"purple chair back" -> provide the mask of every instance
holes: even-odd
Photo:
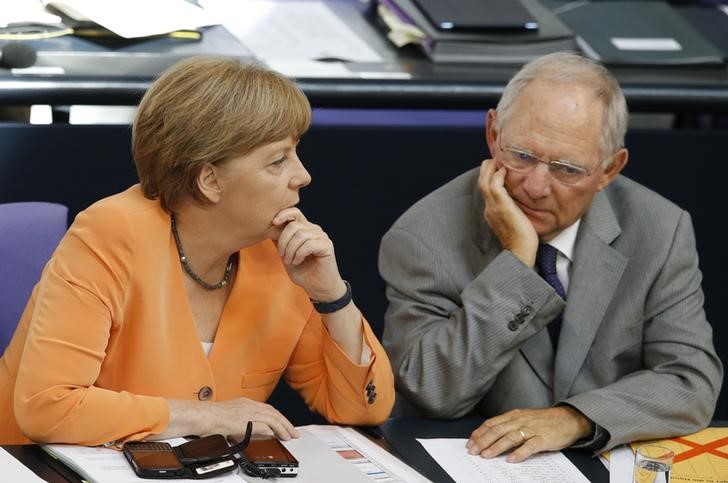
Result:
[[[0,204],[0,354],[4,351],[12,336],[34,286],[38,282],[42,270],[67,228],[67,208],[59,204],[44,202],[18,202]]]

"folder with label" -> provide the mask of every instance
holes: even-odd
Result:
[[[586,55],[605,64],[614,65],[664,65],[668,66],[685,65],[724,65],[724,59],[721,51],[705,38],[668,3],[639,0],[615,1],[577,3],[571,8],[565,8],[559,14],[559,18],[572,28],[577,35],[577,42]]]

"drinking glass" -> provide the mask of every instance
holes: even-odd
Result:
[[[656,445],[642,445],[637,448],[634,462],[633,479],[633,483],[669,483],[673,460],[674,456],[674,452],[665,447]]]

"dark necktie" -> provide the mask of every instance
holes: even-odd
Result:
[[[566,300],[566,293],[557,275],[556,264],[558,250],[550,245],[544,244],[539,244],[536,259],[537,266],[539,275],[547,281],[562,299]],[[561,325],[562,315],[561,312],[553,321],[548,324],[548,330],[554,349],[557,347],[558,339]]]

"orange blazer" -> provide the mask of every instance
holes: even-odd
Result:
[[[394,400],[393,376],[388,358],[366,321],[362,320],[365,341],[373,354],[367,366],[351,361],[332,339],[303,289],[291,282],[270,239],[239,252],[239,267],[208,358],[204,354],[191,313],[168,214],[154,201],[144,198],[137,184],[124,192],[100,201],[79,214],[44,270],[0,364],[0,444],[17,444],[32,441],[96,445],[118,440],[139,439],[166,430],[169,416],[165,398],[196,399],[211,388],[211,402],[243,397],[265,402],[282,376],[300,393],[308,405],[331,422],[346,424],[379,424],[389,416]],[[370,404],[366,388],[371,381],[378,395]]]

